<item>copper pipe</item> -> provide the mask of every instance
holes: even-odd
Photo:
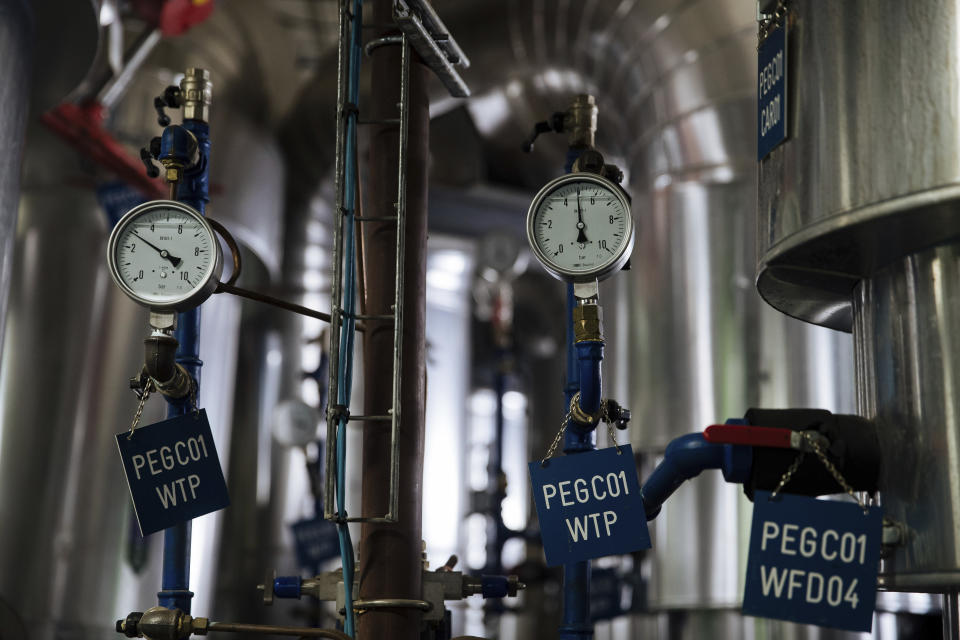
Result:
[[[236,623],[218,622],[209,622],[208,631],[235,632],[265,634],[328,638],[336,640],[353,640],[348,636],[340,631],[314,628]]]
[[[426,237],[429,127],[427,68],[414,61],[409,72],[409,123],[407,156],[405,246],[400,421],[398,507],[396,524],[363,523],[359,546],[359,599],[422,599],[422,545],[421,524],[424,418]],[[397,198],[399,127],[391,124],[370,124],[369,179],[365,181],[365,211],[371,220],[362,224],[367,314],[388,314],[393,303],[396,248],[396,226],[389,218],[398,214],[394,207]],[[364,339],[364,414],[386,414],[392,403],[392,368],[387,364],[393,359],[393,323],[369,324]],[[387,513],[391,447],[389,422],[365,422],[363,429],[363,514]],[[395,45],[376,48],[371,57],[373,94],[360,108],[364,119],[382,121],[397,117],[400,94],[401,47]],[[419,640],[422,612],[415,609],[368,610],[359,619],[357,640]],[[373,23],[391,22],[391,1],[377,0],[373,5]],[[389,35],[382,30],[373,37]]]

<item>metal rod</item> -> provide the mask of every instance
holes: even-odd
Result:
[[[162,37],[161,29],[149,27],[138,35],[126,54],[126,61],[120,72],[109,79],[98,92],[97,100],[103,106],[108,109],[112,108],[125,93],[130,82]]]
[[[960,592],[954,591],[943,593],[942,619],[944,640],[960,640]]]
[[[349,420],[356,421],[364,421],[368,420],[373,421],[388,421],[392,420],[392,415],[353,415],[349,417]]]
[[[331,286],[331,299],[332,311],[329,349],[330,359],[328,391],[328,402],[332,405],[337,404],[339,395],[338,368],[340,348],[341,316],[339,312],[342,301],[343,257],[343,223],[345,176],[346,115],[344,108],[346,99],[349,52],[348,21],[345,15],[345,7],[341,6],[338,16],[339,30],[336,139],[335,144],[335,168],[334,172],[337,215],[334,216],[334,245],[332,258],[334,270]],[[327,424],[324,513],[326,519],[331,520],[336,518],[335,492],[336,476],[336,443],[337,421],[328,418]]]
[[[367,56],[371,55],[373,51],[384,46],[403,44],[403,37],[398,35],[391,35],[389,36],[385,36],[368,42],[364,49]]]
[[[419,609],[426,612],[432,609],[433,605],[429,601],[414,599],[390,598],[381,598],[379,599],[358,600],[354,602],[354,609],[358,611],[373,609],[387,609],[410,608]]]
[[[251,291],[225,283],[220,283],[217,288],[216,293],[228,293],[288,310],[303,315],[321,320],[332,324],[330,315],[326,313],[260,293]],[[364,331],[365,327],[358,324],[357,331]]]
[[[225,632],[254,633],[258,634],[329,638],[336,640],[352,640],[349,636],[339,631],[313,628],[236,623],[218,622],[209,622],[208,631]]]
[[[397,216],[376,216],[372,217],[355,217],[355,221],[358,223],[371,222],[391,222],[397,220]]]

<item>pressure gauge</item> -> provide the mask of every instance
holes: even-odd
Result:
[[[196,307],[210,296],[217,287],[223,267],[222,250],[213,229],[201,214],[190,206],[172,200],[156,200],[137,206],[121,218],[111,234],[108,245],[108,263],[113,280],[133,301],[157,311],[182,311]]]
[[[603,279],[623,266],[629,258],[633,247],[633,224],[628,201],[618,186],[599,175],[588,173],[573,173],[558,178],[545,185],[535,197],[529,209],[527,219],[527,237],[536,257],[552,275],[562,280],[573,282],[586,282]]]

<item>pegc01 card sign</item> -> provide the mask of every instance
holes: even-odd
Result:
[[[772,149],[785,140],[787,136],[787,26],[781,25],[769,33],[758,49],[758,162],[764,159]]]
[[[205,410],[201,410],[139,428],[131,433],[126,431],[116,436],[117,443],[141,533],[147,535],[173,525],[229,506],[228,492]]]
[[[596,451],[529,462],[533,495],[540,525],[542,541],[548,566],[631,552],[651,547],[632,449],[628,444]]]
[[[882,513],[880,507],[869,507],[866,512],[856,503],[821,500],[790,494],[781,494],[772,499],[770,492],[756,490],[755,495],[743,608],[743,614],[869,633],[872,625],[882,530]]]

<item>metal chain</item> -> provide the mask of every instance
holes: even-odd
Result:
[[[541,466],[545,466],[547,460],[553,456],[559,444],[572,417],[572,413],[568,412],[563,419],[561,427],[553,441],[548,449],[546,456],[541,461]]]
[[[135,412],[127,438],[128,440],[132,438],[132,436],[140,421],[145,404],[149,396],[153,389],[154,385],[152,378],[148,378],[145,384],[139,400],[138,406]]]
[[[810,446],[827,469],[837,482],[851,498],[853,498],[865,513],[869,512],[868,506],[863,501],[856,493],[852,487],[845,479],[841,473],[829,458],[823,450],[821,445],[812,435],[807,432],[803,432],[803,436],[805,440]]]
[[[196,393],[197,387],[196,381],[191,377],[190,390],[190,399],[195,419],[199,419],[199,410],[198,406]]]
[[[790,480],[793,475],[795,474],[805,457],[805,452],[801,451],[782,476],[777,486],[771,494],[770,499],[772,501]]]
[[[609,407],[608,400],[604,399],[601,404],[601,412],[603,421],[607,423],[609,440],[616,449],[618,456],[622,453],[619,444],[618,444],[612,420],[609,415]]]
[[[865,513],[869,513],[869,507],[856,493],[852,486],[847,482],[840,471],[827,456],[820,443],[813,434],[804,430],[801,434],[805,442],[816,455],[832,476],[844,490],[861,508]],[[805,451],[801,451],[782,476],[777,486],[771,494],[770,499],[775,498],[796,472],[805,457]]]
[[[783,24],[787,15],[786,0],[779,0],[773,14],[766,14],[769,16],[759,21],[758,40],[758,49],[773,30]]]

